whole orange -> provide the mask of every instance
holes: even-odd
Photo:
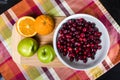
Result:
[[[36,32],[41,35],[46,35],[52,32],[54,28],[54,20],[52,19],[53,18],[47,15],[41,15],[37,17],[35,21],[34,26]]]

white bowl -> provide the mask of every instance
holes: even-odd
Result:
[[[80,70],[88,69],[94,67],[99,63],[102,62],[107,55],[110,45],[110,40],[109,35],[106,28],[105,27],[101,21],[100,21],[96,18],[90,15],[86,14],[74,14],[76,15],[72,15],[64,19],[57,27],[54,34],[53,41],[53,46],[56,54],[58,58],[62,63],[68,67],[73,69]],[[102,34],[100,38],[101,38],[101,42],[100,44],[102,45],[102,49],[98,50],[95,56],[95,59],[94,60],[88,59],[87,63],[83,63],[83,61],[79,60],[77,63],[76,61],[70,62],[70,61],[67,56],[64,56],[58,51],[56,43],[57,43],[58,32],[59,30],[62,26],[62,24],[66,23],[69,19],[75,19],[78,18],[83,18],[87,21],[93,22],[95,23],[97,28],[98,28],[101,33],[102,31]]]

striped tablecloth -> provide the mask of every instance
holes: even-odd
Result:
[[[120,45],[120,33],[119,35],[120,29],[118,24],[117,26],[117,24],[106,10],[98,0],[56,0],[23,0],[17,4],[0,15],[0,71],[2,78],[0,79],[11,80],[93,80],[99,77],[117,64],[120,60],[120,51],[119,53]],[[84,13],[92,15],[96,17],[103,22],[109,33],[111,45],[108,55],[103,62],[99,64],[95,67],[94,68],[83,71],[78,71],[67,68],[57,68],[37,67],[33,66],[16,64],[12,59],[11,54],[12,54],[11,47],[11,41],[12,29],[15,22],[21,17],[27,15],[33,16],[35,17],[41,14],[49,14],[55,16],[68,16],[73,14],[77,14],[79,13]]]

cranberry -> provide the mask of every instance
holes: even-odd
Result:
[[[81,34],[78,32],[73,33],[76,35],[77,35]]]
[[[63,33],[66,34],[67,32],[67,30],[64,30]]]
[[[80,36],[80,37],[84,38],[82,37],[85,37],[85,33],[81,33]]]
[[[74,58],[76,59],[74,60],[79,61],[79,58],[77,57]]]
[[[84,60],[82,55],[79,55],[78,59],[79,57],[79,60]]]
[[[67,34],[66,37],[67,38],[71,38],[71,35]]]
[[[66,29],[67,28],[67,24],[65,22],[63,25],[63,29]]]
[[[87,57],[91,57],[92,55],[93,54],[89,53],[88,52]]]
[[[87,30],[87,28],[85,27],[81,30],[84,32],[88,31]]]
[[[95,42],[99,44],[100,42],[101,44],[101,40],[99,39],[98,38]]]
[[[68,47],[68,51],[72,51],[72,48],[70,47]]]
[[[82,39],[84,43],[85,42],[88,40],[85,38]]]
[[[86,47],[90,47],[90,44],[87,44]]]
[[[71,31],[73,32],[76,31],[75,27],[71,27]]]
[[[74,58],[75,57],[70,57],[70,61],[73,62]]]
[[[73,22],[71,18],[69,21],[68,19],[68,23],[71,24],[73,24],[71,23]]]
[[[73,53],[71,53],[67,56],[71,57],[75,57],[75,54]]]
[[[86,63],[87,61],[87,59],[84,59],[83,62]]]
[[[60,48],[61,47],[58,43],[57,47]]]
[[[94,27],[94,31],[98,31],[98,28]]]
[[[76,23],[73,23],[72,26],[75,27],[77,26]]]
[[[68,49],[64,48],[64,52],[67,52],[67,50]]]
[[[101,49],[103,47],[100,45],[98,45],[98,49]]]
[[[80,18],[79,21],[83,23],[87,21],[83,18]]]
[[[68,54],[65,52],[64,51],[63,56],[66,56]]]
[[[95,28],[93,27],[95,27],[95,23],[91,23],[91,27]]]
[[[97,36],[101,36],[103,34],[101,32],[97,32]]]
[[[89,25],[89,23],[87,23],[86,22],[85,27],[88,27]]]

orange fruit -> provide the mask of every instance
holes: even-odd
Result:
[[[41,35],[46,35],[52,32],[54,28],[54,22],[52,18],[53,17],[51,17],[47,15],[41,15],[37,17],[35,21],[34,26],[36,32]]]
[[[34,25],[35,19],[33,17],[27,16],[23,16],[25,17],[21,17],[17,22],[16,26],[18,33],[25,37],[31,37],[35,35],[36,35],[36,33],[34,29]]]

